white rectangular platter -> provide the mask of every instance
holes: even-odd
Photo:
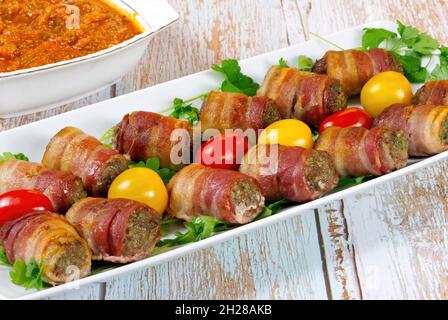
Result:
[[[125,114],[136,110],[159,111],[169,107],[173,98],[178,97],[187,99],[219,87],[222,78],[213,71],[205,71],[199,73],[99,103],[11,130],[0,133],[0,151],[23,152],[33,161],[40,162],[46,145],[52,136],[62,128],[66,126],[76,126],[90,134],[99,137],[112,126],[120,121]],[[38,291],[26,290],[11,283],[9,276],[9,268],[0,267],[0,299],[35,299],[47,297],[89,284],[100,282],[144,268],[160,264],[187,254],[193,251],[205,248],[234,237],[278,222],[300,214],[304,211],[317,208],[332,201],[341,199],[349,195],[357,193],[432,164],[448,157],[448,152],[418,161],[411,161],[407,167],[400,170],[339,192],[328,195],[318,200],[289,208],[271,217],[230,230],[193,244],[189,244],[135,263],[126,265],[67,284]],[[265,74],[270,66],[278,63],[280,58],[286,59],[292,66],[296,66],[297,57],[302,54],[315,59],[320,58],[327,50],[334,49],[320,40],[312,40],[307,42],[241,61],[243,72],[253,77],[255,81],[261,83]],[[396,22],[379,21],[330,35],[325,37],[345,48],[355,48],[360,46],[362,33],[362,29],[366,27],[380,27],[396,31]]]

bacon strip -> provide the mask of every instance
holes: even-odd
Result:
[[[323,58],[317,62],[314,68],[315,72],[326,74],[332,78],[339,80],[346,95],[351,97],[359,94],[365,83],[375,75],[381,72],[388,71],[404,72],[402,66],[393,54],[384,49],[373,49],[366,51],[355,50],[335,51],[328,51]]]
[[[238,172],[234,171],[218,169],[214,169],[197,164],[193,164],[186,167],[176,174],[170,182],[168,188],[170,199],[168,210],[168,215],[189,221],[194,217],[204,215],[211,216],[222,221],[233,224],[245,224],[253,220],[264,209],[264,200],[258,184],[256,180]]]
[[[90,274],[91,264],[91,252],[86,242],[68,222],[64,217],[54,213],[46,212],[37,212],[31,213],[7,224],[0,228],[0,239],[5,249],[9,262],[14,263],[18,258],[28,263],[33,257],[37,264],[43,263],[43,278],[45,282],[55,285],[65,283],[72,280],[74,275],[81,278]]]
[[[145,161],[150,158],[156,157],[160,159],[160,163],[162,167],[174,169],[179,169],[190,162],[192,146],[193,127],[188,124],[188,122],[165,116],[156,113],[139,111],[126,115],[120,123],[116,126],[115,135],[115,149],[122,153],[128,155],[133,161]],[[181,152],[186,149],[188,152]],[[170,156],[173,152],[173,157]]]
[[[10,191],[23,189],[36,190],[46,195],[50,200],[53,206],[53,210],[60,213],[65,213],[73,203],[87,196],[87,194],[82,185],[82,181],[71,173],[62,171],[45,169],[42,165],[19,160],[9,160],[0,163],[0,194]]]
[[[413,103],[416,105],[431,105],[444,106],[448,106],[448,80],[438,80],[436,81],[429,81],[422,87],[418,90],[414,97]]]
[[[270,201],[276,201],[283,198],[295,202],[305,202],[317,199],[335,187],[339,180],[335,167],[329,155],[325,152],[306,149],[299,147],[288,147],[277,145],[257,145],[249,150],[244,159],[239,171],[257,179],[265,197]]]
[[[227,129],[240,129],[244,131],[248,129],[258,130],[263,129],[272,123],[281,119],[281,117],[274,102],[268,98],[259,96],[251,97],[241,94],[235,93],[211,91],[202,107],[200,116],[201,128],[203,132],[208,129],[216,129],[223,132]]]
[[[101,260],[119,263],[126,263],[141,260],[148,257],[156,244],[160,238],[160,224],[161,216],[152,208],[142,203],[125,199],[115,199],[87,198],[76,203],[67,213],[67,218],[87,241],[93,253],[93,260]]]
[[[412,156],[424,156],[437,154],[442,152],[448,150],[448,106],[418,105],[395,105],[388,108],[379,116],[375,120],[374,126],[379,127],[386,127],[398,130],[403,130],[407,135],[410,141],[409,148],[409,154]]]
[[[318,127],[327,116],[339,110],[346,108],[347,102],[345,95],[341,92],[339,82],[325,75],[320,75],[315,73],[303,72],[293,68],[283,68],[273,65],[266,76],[263,84],[258,91],[258,95],[267,97],[275,101],[282,118],[294,118],[299,119],[313,126]]]
[[[408,142],[405,134],[401,131],[397,131],[384,128],[376,128],[369,130],[362,128],[344,128],[332,127],[325,130],[319,137],[315,149],[328,152],[331,156],[334,162],[336,169],[340,176],[351,176],[355,177],[372,175],[379,176],[406,166],[408,157]]]
[[[105,196],[113,180],[122,172],[127,169],[128,162],[126,158],[115,151],[105,146],[95,138],[86,134],[77,128],[71,127],[66,127],[54,136],[48,144],[42,161],[43,165],[51,169],[68,171],[81,178],[85,188],[90,195],[99,196]]]

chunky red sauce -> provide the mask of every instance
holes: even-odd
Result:
[[[107,3],[100,0],[0,0],[0,72],[7,72],[59,62],[90,54],[110,47],[129,39],[142,32],[139,26],[129,17]]]

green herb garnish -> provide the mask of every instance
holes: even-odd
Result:
[[[176,171],[168,168],[160,168],[160,160],[157,158],[151,158],[146,161],[146,162],[142,161],[138,162],[131,162],[128,164],[129,168],[134,168],[141,167],[150,169],[158,173],[161,178],[166,185],[176,173]]]
[[[380,28],[365,28],[362,40],[362,49],[367,50],[380,47],[381,44],[385,43],[385,49],[391,51],[403,66],[406,77],[413,83],[422,83],[426,81],[429,73],[426,66],[422,66],[423,58],[427,57],[432,58],[436,51],[440,46],[439,42],[426,33],[421,32],[415,27],[405,25],[399,21],[397,21],[398,26],[397,33],[392,32],[388,30]],[[443,76],[439,69],[434,75],[434,77]]]
[[[5,266],[12,266],[7,257],[5,249],[2,247],[0,247],[0,265]]]
[[[10,152],[3,152],[0,156],[0,163],[9,160],[18,160],[29,161],[29,158],[22,153],[14,154]]]
[[[250,96],[255,96],[259,86],[251,77],[245,75],[241,72],[241,68],[238,61],[234,59],[230,59],[222,61],[221,66],[213,64],[211,69],[222,74],[225,76],[225,80],[221,83],[221,90],[227,92],[241,93]]]
[[[448,47],[442,46],[440,49],[440,63],[435,67],[430,76],[431,81],[432,80],[448,80]]]
[[[109,129],[99,140],[104,145],[110,148],[112,148],[113,144],[113,141],[112,141],[115,134],[115,127],[113,127]]]
[[[283,68],[289,68],[289,67],[286,60],[284,58],[280,58],[279,62],[278,63],[278,67]]]
[[[184,222],[184,225],[187,230],[185,233],[177,232],[175,234],[175,238],[171,239],[167,239],[161,240],[157,246],[165,248],[170,247],[191,243],[196,242],[208,238],[217,233],[230,229],[230,226],[212,217],[204,216],[194,217],[191,222]]]
[[[314,64],[314,61],[310,58],[306,56],[302,55],[301,54],[298,58],[298,70],[307,72],[311,72],[313,68]]]
[[[10,274],[11,279],[14,284],[22,286],[27,289],[35,289],[40,290],[45,287],[45,283],[42,278],[43,266],[43,261],[38,265],[34,259],[35,258],[31,258],[29,262],[27,263],[20,259],[16,260],[13,265]]]
[[[292,204],[293,203],[289,201],[284,199],[280,199],[282,200],[277,201],[266,206],[263,211],[256,219],[257,220],[261,220],[271,216],[275,214]]]
[[[199,120],[200,111],[196,108],[194,107],[190,104],[179,98],[175,98],[173,101],[173,107],[174,109],[170,116],[179,119],[188,121],[190,125],[196,125]]]
[[[335,192],[340,191],[349,187],[355,186],[372,179],[375,177],[369,176],[363,176],[361,177],[351,178],[345,177],[341,177],[337,186],[333,191]]]

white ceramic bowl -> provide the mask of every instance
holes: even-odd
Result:
[[[33,68],[4,73],[0,73],[0,118],[6,118],[23,114],[49,109],[56,106],[64,104],[92,93],[113,84],[129,71],[139,60],[143,54],[151,37],[158,31],[174,22],[178,19],[178,15],[165,0],[107,0],[134,17],[144,29],[142,33],[120,44],[92,54],[74,59]]]

